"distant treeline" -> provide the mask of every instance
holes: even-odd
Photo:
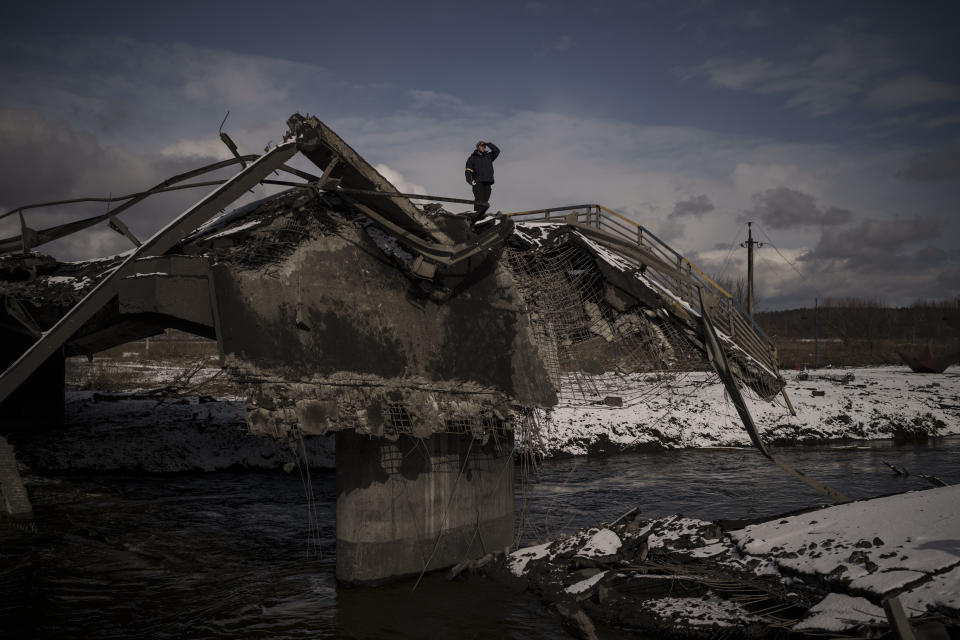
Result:
[[[772,337],[799,339],[813,338],[816,330],[815,323],[819,326],[819,338],[824,339],[857,340],[899,340],[906,343],[929,342],[941,343],[960,338],[960,309],[958,299],[934,301],[918,301],[908,307],[895,308],[885,306],[878,300],[852,298],[825,299],[816,312],[813,307],[776,311],[758,312],[755,317],[759,325]]]
[[[878,300],[847,298],[825,300],[816,312],[813,308],[758,312],[754,318],[777,345],[782,365],[788,367],[855,366],[900,363],[899,351],[916,352],[929,344],[934,353],[960,352],[960,309],[958,299],[937,301],[919,301],[907,307],[887,307]]]

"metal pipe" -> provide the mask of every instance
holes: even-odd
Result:
[[[819,333],[818,310],[818,298],[815,297],[815,363],[814,368],[817,369],[818,367],[818,353]]]
[[[128,195],[103,198],[80,198],[25,205],[4,213],[0,214],[0,219],[18,212],[29,209],[66,204],[85,202],[111,202],[147,196],[158,190],[198,175],[236,164],[242,160],[255,160],[260,156],[254,155],[249,155],[222,161],[180,174],[167,179],[148,190]],[[114,210],[115,215],[118,210]]]
[[[409,199],[431,200],[456,203],[472,205],[489,206],[488,202],[436,196],[431,195],[400,193],[396,192],[393,193],[380,191],[351,188],[338,187],[330,190],[333,192],[338,192],[386,197],[405,197]]]

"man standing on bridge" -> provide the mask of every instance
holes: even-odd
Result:
[[[475,151],[469,156],[466,162],[465,175],[466,180],[473,188],[474,200],[488,203],[484,205],[476,204],[473,222],[478,221],[486,212],[489,207],[489,201],[494,181],[493,161],[499,156],[500,152],[499,148],[491,142],[480,141],[477,143]]]

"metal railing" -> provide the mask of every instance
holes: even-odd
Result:
[[[677,270],[685,276],[683,280],[654,269],[646,269],[644,276],[687,303],[698,314],[699,305],[696,288],[700,288],[711,301],[710,312],[715,324],[746,351],[776,374],[778,370],[778,360],[774,343],[732,295],[689,260],[683,256],[645,227],[611,209],[598,204],[583,204],[570,206],[515,212],[506,215],[522,222],[576,222],[627,240],[648,251],[667,263],[676,265]],[[695,282],[697,286],[690,286],[690,281]]]

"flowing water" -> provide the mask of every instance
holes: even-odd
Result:
[[[442,572],[426,576],[414,592],[413,581],[375,589],[344,589],[335,585],[334,473],[316,470],[311,473],[317,531],[308,526],[307,500],[299,473],[223,472],[158,476],[94,474],[27,478],[40,531],[30,535],[0,527],[0,638],[432,638],[564,638],[557,616],[529,594],[478,578],[449,583]],[[539,482],[533,469],[517,465],[517,514],[524,544],[608,520],[637,505],[647,518],[676,513],[706,519],[737,519],[773,515],[822,503],[826,500],[749,449],[721,449],[634,453],[602,458],[579,458],[545,462],[539,469]],[[918,473],[934,475],[949,483],[960,483],[960,438],[945,438],[898,446],[888,442],[865,443],[856,447],[795,447],[779,451],[797,467],[852,498],[860,498],[931,486]],[[905,478],[892,473],[881,459],[913,472]],[[631,637],[615,630],[600,629],[603,638]]]

